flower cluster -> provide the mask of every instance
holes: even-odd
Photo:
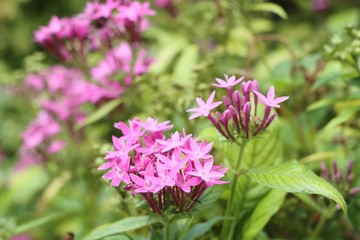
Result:
[[[121,85],[115,82],[111,84],[98,84],[87,82],[83,74],[80,70],[61,66],[53,66],[45,71],[35,74],[31,74],[26,77],[25,83],[29,88],[33,89],[36,94],[47,94],[47,96],[41,99],[41,105],[43,109],[50,112],[60,120],[65,121],[71,118],[77,122],[83,118],[84,114],[79,109],[82,104],[87,103],[95,104],[104,99],[112,99],[121,95],[124,90]]]
[[[65,146],[65,142],[60,140],[56,140],[56,136],[61,132],[61,127],[59,123],[46,111],[40,111],[36,119],[32,121],[32,122],[27,129],[23,134],[23,139],[24,143],[20,150],[20,160],[17,164],[16,168],[19,170],[23,169],[30,165],[40,163],[45,161],[48,156],[54,154],[58,152]]]
[[[343,170],[339,168],[337,162],[335,161],[332,162],[332,170],[331,168],[329,169],[324,162],[320,163],[321,172],[321,176],[330,182],[335,186],[337,186],[338,190],[342,193],[345,198],[350,198],[355,196],[360,192],[360,188],[357,186],[353,187],[351,186],[354,180],[355,176],[353,169],[354,165],[354,161],[350,160],[348,164],[345,174]]]
[[[262,131],[267,128],[274,119],[276,115],[275,113],[270,115],[272,108],[280,108],[279,103],[286,101],[288,98],[287,96],[275,98],[275,91],[274,87],[270,87],[266,96],[260,93],[257,80],[242,82],[244,77],[238,79],[234,76],[229,77],[225,74],[225,80],[216,78],[217,83],[212,85],[218,88],[222,88],[226,89],[227,95],[222,97],[222,101],[214,102],[215,92],[214,90],[206,102],[201,98],[195,98],[199,106],[186,110],[193,113],[190,117],[191,120],[200,116],[206,116],[211,122],[224,137],[231,140],[235,140],[239,137],[249,138],[257,135]],[[262,120],[258,114],[258,103],[266,105],[265,106]],[[223,104],[226,108],[222,113],[218,111],[213,115],[210,111]],[[241,82],[241,91],[232,89]]]
[[[119,46],[110,50],[105,56],[103,60],[98,63],[95,67],[91,68],[90,72],[92,77],[98,81],[103,84],[107,84],[112,82],[112,79],[116,78],[116,74],[120,72],[125,75],[124,80],[125,87],[131,85],[133,76],[137,76],[146,73],[150,64],[153,60],[151,58],[147,57],[147,53],[145,49],[141,48],[137,49],[136,52],[133,51],[130,44],[126,42],[122,42]],[[133,56],[136,55],[136,58]]]
[[[65,61],[69,61],[76,60],[81,61],[85,60],[89,51],[98,50],[104,47],[111,48],[121,39],[132,42],[139,42],[141,38],[141,32],[149,25],[145,17],[156,13],[149,8],[149,2],[141,3],[138,1],[106,0],[104,4],[97,1],[87,3],[83,12],[73,17],[67,18],[60,18],[56,16],[52,17],[48,25],[40,27],[35,33],[35,41],[39,43],[60,60]]]
[[[129,125],[119,121],[114,127],[122,131],[123,136],[119,137],[113,137],[114,151],[108,152],[105,157],[106,162],[97,169],[102,170],[108,169],[108,172],[102,177],[111,181],[111,186],[119,186],[122,182],[126,185],[125,190],[131,191],[133,195],[140,194],[145,198],[154,213],[162,213],[170,206],[175,206],[177,211],[182,212],[189,212],[207,188],[217,184],[223,184],[227,182],[220,180],[228,169],[214,164],[213,156],[210,153],[213,143],[199,142],[194,139],[191,135],[187,135],[184,130],[183,133],[175,132],[168,138],[165,137],[164,132],[172,128],[168,121],[158,123],[157,119],[148,118],[145,122],[135,118],[129,122]]]
[[[55,138],[61,131],[61,127],[65,127],[71,139],[80,140],[74,130],[75,124],[84,119],[86,113],[80,109],[85,104],[93,104],[100,105],[109,100],[120,97],[132,83],[133,78],[147,72],[152,59],[148,57],[147,52],[141,45],[141,35],[148,25],[146,17],[156,14],[153,10],[149,8],[149,3],[145,2],[122,0],[107,0],[102,3],[96,0],[87,4],[83,12],[73,17],[63,18],[53,16],[47,26],[40,27],[34,34],[35,40],[52,54],[73,67],[53,66],[44,71],[28,75],[25,79],[25,85],[34,91],[29,93],[34,95],[39,102],[41,111],[37,119],[33,121],[25,132],[23,138],[24,144],[20,151],[21,159],[19,165],[24,166],[29,164],[42,162],[52,154],[59,151],[66,144],[55,141],[55,147],[50,147]],[[48,130],[53,125],[57,125],[57,130],[49,135]],[[100,59],[95,63],[89,63],[90,55]]]

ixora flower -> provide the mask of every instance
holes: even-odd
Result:
[[[225,75],[225,80],[216,78],[217,83],[212,85],[218,88],[225,88],[227,92],[227,96],[222,96],[222,101],[213,103],[215,95],[215,91],[212,92],[209,98],[205,101],[201,98],[196,98],[199,107],[191,108],[186,111],[192,113],[190,120],[202,116],[206,116],[221,134],[226,138],[235,141],[238,137],[249,138],[257,135],[268,127],[275,117],[275,114],[270,115],[272,108],[280,108],[280,103],[285,101],[290,97],[286,96],[275,98],[275,90],[273,86],[268,90],[267,96],[265,96],[259,92],[259,86],[257,80],[243,82],[244,76],[238,79],[234,76]],[[262,118],[258,115],[258,103],[266,105],[264,111]],[[211,111],[222,104],[226,107],[222,113],[218,111],[212,114]],[[240,83],[241,81],[241,91],[233,89],[235,86]]]
[[[164,132],[172,128],[169,121],[160,122],[156,119],[149,118],[145,121],[135,118],[129,122],[129,126],[123,122],[115,123],[115,127],[121,130],[122,136],[118,138],[113,136],[114,151],[108,152],[105,157],[106,162],[97,169],[109,171],[103,175],[104,179],[111,180],[111,186],[118,187],[123,182],[125,186],[124,190],[131,191],[133,195],[139,194],[143,196],[148,203],[154,213],[160,214],[173,206],[177,212],[190,212],[203,193],[207,188],[217,184],[228,183],[220,179],[224,176],[227,170],[220,165],[214,165],[214,160],[210,152],[212,148],[212,143],[200,142],[193,138],[191,134],[175,132],[167,139]]]

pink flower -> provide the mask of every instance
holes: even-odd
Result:
[[[242,77],[238,79],[236,79],[235,75],[234,75],[229,78],[228,75],[224,75],[225,77],[225,81],[219,78],[216,78],[216,82],[217,80],[218,84],[212,84],[213,86],[221,88],[227,88],[232,87],[236,85],[241,82],[244,78],[245,77]]]
[[[45,86],[45,84],[44,80],[42,76],[38,74],[29,74],[25,79],[25,83],[27,86],[32,88],[36,90],[43,90]]]
[[[119,9],[119,14],[118,18],[124,19],[132,21],[137,21],[138,19],[147,15],[151,16],[155,15],[155,11],[149,8],[150,7],[150,3],[148,2],[141,3],[137,1],[133,1],[135,2],[131,2],[128,6],[120,6]]]
[[[205,103],[203,99],[199,98],[196,98],[196,100],[199,106],[198,108],[192,108],[187,110],[187,112],[193,112],[189,119],[193,119],[198,117],[201,116],[205,116],[207,117],[210,113],[210,111],[218,106],[222,103],[221,101],[213,103],[213,102],[215,95],[215,91],[213,91]]]
[[[160,183],[160,179],[157,177],[151,176],[147,176],[144,179],[134,174],[130,174],[131,179],[136,185],[136,189],[133,191],[136,193],[143,193],[150,192],[152,193],[156,191],[154,190],[158,187]]]
[[[208,143],[207,145],[205,141],[204,141],[199,144],[198,144],[196,140],[192,139],[189,139],[189,147],[187,148],[182,149],[183,152],[187,154],[191,160],[193,160],[198,159],[196,160],[204,159],[208,159],[212,157],[213,156],[209,154],[212,148],[213,143]]]
[[[102,177],[105,179],[110,180],[111,180],[111,186],[119,186],[121,182],[128,183],[126,184],[130,183],[130,179],[128,174],[130,163],[130,159],[131,158],[127,157],[126,158],[119,160],[117,159],[113,159],[106,163],[102,165],[97,169],[102,170],[110,168],[112,169]]]
[[[121,122],[115,124],[115,127],[121,130],[123,136],[119,137],[113,137],[114,151],[108,152],[105,157],[106,162],[97,169],[102,170],[111,169],[102,177],[111,181],[111,186],[118,186],[123,182],[128,185],[123,189],[132,192],[133,195],[140,194],[145,198],[155,213],[161,213],[167,209],[170,202],[174,203],[176,208],[180,211],[189,212],[207,187],[217,184],[221,184],[226,183],[220,180],[228,169],[217,166],[213,166],[213,157],[210,153],[212,147],[212,143],[207,144],[205,141],[199,143],[183,130],[182,134],[176,132],[167,139],[164,135],[164,130],[169,130],[172,126],[169,121],[160,122],[156,119],[149,118],[144,122],[136,118],[129,122],[129,126]],[[204,161],[204,168],[202,165]]]
[[[192,135],[188,135],[184,137],[180,137],[182,136],[177,132],[173,133],[175,134],[172,134],[171,138],[167,140],[157,140],[157,142],[163,146],[165,147],[162,150],[162,152],[166,152],[173,149],[181,146],[185,144],[185,143],[191,136]]]
[[[58,141],[60,140],[56,141],[55,141],[51,143],[47,150],[49,152],[47,153],[53,154],[58,152],[62,150],[65,146],[66,145],[64,141]]]
[[[28,235],[24,234],[18,234],[14,236],[10,239],[13,240],[32,240],[33,238]]]
[[[196,98],[199,107],[186,110],[194,113],[189,117],[192,119],[201,116],[206,116],[211,122],[214,127],[227,139],[232,141],[236,141],[241,138],[249,138],[258,134],[269,126],[274,119],[276,115],[271,113],[271,107],[279,108],[280,107],[279,103],[285,101],[290,97],[286,96],[275,98],[275,92],[274,87],[270,88],[266,97],[259,92],[258,93],[259,85],[257,80],[243,82],[241,85],[241,92],[238,90],[233,90],[232,87],[241,82],[244,78],[244,77],[238,79],[234,76],[229,77],[225,75],[226,80],[218,79],[215,80],[219,83],[212,85],[221,88],[226,88],[227,96],[222,97],[222,102],[225,110],[211,114],[210,111],[222,103],[220,102],[212,103],[215,95],[215,90],[210,96],[206,103],[200,98]],[[258,106],[259,98],[261,103],[266,105],[263,115],[261,119],[258,113]]]
[[[160,132],[168,130],[172,128],[174,126],[172,125],[167,125],[171,122],[170,121],[166,121],[161,123],[158,123],[158,119],[149,118],[145,121],[147,122],[139,123],[145,130],[153,132]]]
[[[38,114],[37,118],[33,121],[29,127],[23,134],[24,145],[28,148],[32,148],[36,147],[41,144],[46,140],[59,133],[61,129],[59,124],[53,119],[50,116],[47,112],[43,111]]]
[[[213,159],[209,159],[205,161],[204,165],[202,164],[201,163],[199,160],[195,159],[194,162],[196,171],[192,171],[188,172],[188,174],[199,177],[206,182],[208,182],[209,184],[220,183],[217,181],[225,175],[218,171],[216,171],[214,170],[213,165]]]
[[[275,98],[275,90],[273,86],[268,90],[267,96],[265,97],[264,95],[257,91],[254,91],[255,94],[259,97],[260,101],[260,103],[264,104],[269,107],[281,108],[280,107],[279,103],[280,103],[285,101],[290,97],[286,96]]]

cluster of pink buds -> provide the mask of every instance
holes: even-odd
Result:
[[[355,177],[353,170],[354,165],[354,161],[350,160],[348,164],[345,174],[343,170],[338,168],[338,165],[336,161],[332,161],[332,169],[329,170],[329,169],[324,162],[320,163],[321,172],[321,176],[336,186],[337,186],[338,190],[342,193],[345,198],[350,198],[355,196],[359,193],[360,189],[358,186],[353,187],[351,186]]]
[[[222,101],[214,102],[215,92],[214,90],[206,102],[201,98],[196,98],[199,107],[189,109],[188,112],[193,112],[189,119],[193,119],[202,116],[207,117],[220,133],[227,139],[235,141],[238,137],[247,138],[258,135],[262,131],[267,128],[277,115],[274,113],[270,115],[272,108],[280,108],[279,103],[286,101],[289,97],[286,96],[275,98],[275,92],[274,87],[270,87],[266,96],[260,93],[257,80],[242,82],[244,77],[238,79],[234,76],[229,77],[225,74],[225,80],[216,78],[217,83],[212,86],[226,89],[228,95],[222,96]],[[258,114],[258,103],[266,105],[265,106],[262,120]],[[218,111],[213,115],[210,111],[222,104],[224,105],[225,109],[222,113]],[[241,91],[232,89],[241,82]]]
[[[132,192],[133,195],[140,194],[145,198],[154,213],[159,214],[167,210],[169,206],[175,206],[177,212],[189,212],[199,200],[204,191],[208,188],[216,184],[223,184],[227,182],[220,180],[228,169],[214,164],[213,156],[210,153],[213,143],[199,142],[183,131],[183,133],[175,132],[167,139],[163,133],[174,126],[169,125],[169,121],[159,123],[156,119],[148,118],[145,122],[137,118],[129,121],[129,125],[122,122],[115,123],[115,128],[120,129],[123,135],[119,138],[114,136],[113,141],[114,151],[108,152],[105,157],[106,162],[97,169],[102,170],[108,169],[108,172],[102,177],[111,181],[112,186],[119,186],[122,182],[126,185],[124,189]]]
[[[76,16],[69,18],[60,18],[56,16],[52,17],[48,25],[40,27],[35,33],[35,41],[39,43],[60,60],[65,61],[69,61],[76,60],[81,62],[85,60],[89,51],[96,50],[103,48],[111,48],[121,40],[136,43],[140,41],[142,31],[149,25],[145,17],[155,15],[155,12],[149,8],[149,2],[142,3],[138,1],[118,0],[107,0],[103,3],[96,1],[87,3],[84,11]]]

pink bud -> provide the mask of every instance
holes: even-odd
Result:
[[[351,188],[349,192],[350,193],[350,197],[351,195],[352,197],[358,194],[360,190],[360,188],[358,187],[354,187],[352,188]]]

